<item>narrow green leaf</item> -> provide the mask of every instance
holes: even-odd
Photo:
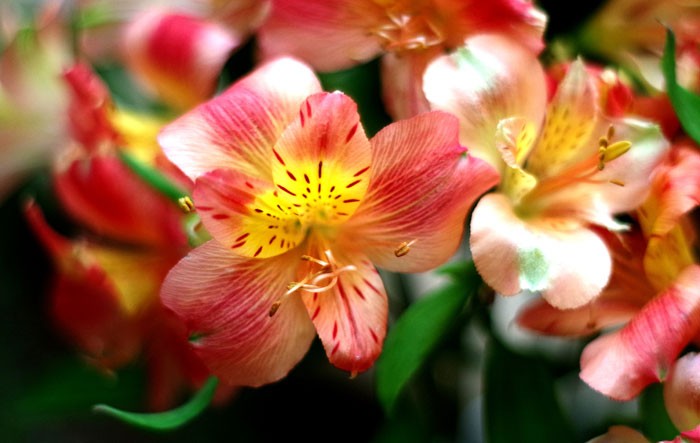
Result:
[[[666,84],[668,95],[672,103],[678,117],[684,129],[691,138],[700,144],[700,96],[695,94],[684,88],[677,83],[676,72],[676,45],[674,33],[668,28],[665,48],[662,60],[662,68]]]
[[[453,281],[410,306],[390,330],[385,342],[383,352],[377,363],[376,372],[377,392],[380,402],[388,414],[392,413],[399,395],[404,387],[457,318],[469,298],[477,289],[480,281],[474,265],[471,263],[465,270],[464,278],[471,283],[466,286],[463,281]]]
[[[96,412],[105,414],[116,418],[124,422],[135,426],[153,430],[170,430],[175,429],[187,423],[199,415],[210,403],[218,383],[218,379],[212,376],[206,382],[200,390],[186,403],[179,407],[166,412],[154,413],[133,413],[120,410],[100,403],[92,408]]]
[[[163,174],[157,170],[139,161],[122,149],[118,151],[119,157],[125,165],[149,185],[177,204],[180,198],[188,195],[187,192],[175,184]]]
[[[658,383],[648,387],[644,392],[640,398],[640,407],[641,429],[645,436],[654,441],[669,441],[675,438],[679,432],[671,421],[665,407],[663,396],[663,385]]]
[[[484,374],[484,419],[486,443],[509,443],[519,441],[544,443],[551,442],[561,443],[575,441],[571,426],[559,407],[555,394],[553,377],[545,364],[542,360],[517,354],[508,349],[492,336],[487,347]]]

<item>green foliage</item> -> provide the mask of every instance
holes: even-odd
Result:
[[[508,349],[494,337],[491,337],[487,348],[484,372],[484,417],[485,435],[487,443],[509,443],[516,442],[561,443],[575,441],[574,434],[557,401],[554,389],[554,379],[549,369],[542,360],[517,354]]]
[[[192,397],[190,401],[177,408],[165,412],[157,413],[133,413],[124,411],[102,404],[97,405],[92,409],[96,412],[109,415],[129,424],[140,427],[153,430],[171,430],[182,426],[198,416],[210,403],[216,389],[218,383],[218,379],[212,376],[206,382],[197,394]]]
[[[658,383],[648,387],[641,396],[640,401],[640,409],[641,429],[647,438],[653,441],[673,440],[679,433],[671,421],[665,408],[663,396],[663,385]]]
[[[124,150],[119,150],[118,154],[123,163],[133,172],[149,185],[156,190],[168,198],[177,205],[180,198],[188,195],[187,192],[175,184],[162,173],[155,169],[139,161],[129,154]]]
[[[406,384],[434,349],[462,311],[466,303],[479,287],[480,279],[472,262],[466,264],[452,265],[443,272],[453,277],[453,281],[442,287],[410,306],[391,329],[384,344],[384,350],[376,365],[377,394],[380,402],[387,413],[392,413],[399,395]]]
[[[668,28],[666,44],[662,60],[662,68],[666,83],[667,92],[679,119],[685,131],[698,143],[700,143],[700,97],[684,88],[677,83],[676,72],[676,46],[675,37],[672,31]]]

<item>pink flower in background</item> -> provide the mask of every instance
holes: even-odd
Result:
[[[487,164],[469,156],[459,142],[457,120],[438,111],[390,125],[368,141],[353,101],[341,93],[324,93],[309,67],[287,58],[267,63],[217,97],[193,110],[164,129],[159,139],[168,157],[195,182],[193,197],[199,215],[214,239],[194,250],[170,271],[162,291],[163,302],[183,319],[194,339],[194,348],[216,375],[234,385],[259,385],[281,379],[304,355],[317,331],[331,363],[354,374],[368,369],[379,355],[386,330],[387,300],[382,281],[373,264],[392,271],[413,272],[431,269],[449,258],[457,249],[467,211],[479,195],[495,183],[495,173]]]
[[[447,49],[453,49],[462,45],[467,37],[486,32],[499,33],[523,44],[536,54],[543,49],[542,37],[547,17],[527,0],[501,0],[488,2],[444,0],[337,0],[313,2],[302,0],[275,0],[268,19],[259,30],[259,39],[263,55],[268,57],[289,54],[299,57],[321,71],[333,71],[348,68],[382,54],[382,78],[385,103],[390,113],[396,119],[405,118],[429,109],[421,88],[423,71],[429,62]]]
[[[221,70],[232,51],[243,43],[248,36],[250,22],[241,20],[236,22],[238,28],[227,27],[221,20],[227,18],[214,15],[210,17],[185,14],[170,10],[151,9],[140,14],[126,27],[123,37],[122,50],[126,64],[146,87],[155,91],[159,97],[169,104],[181,109],[187,109],[207,99],[214,93]],[[241,9],[238,13],[252,20],[266,10],[267,2],[260,1],[255,9],[249,2],[232,2],[229,8],[233,10],[236,3],[240,3]]]
[[[621,329],[596,339],[585,348],[581,361],[581,378],[595,389],[617,400],[628,400],[638,395],[648,384],[662,380],[683,348],[692,340],[697,340],[700,333],[700,270],[691,251],[695,236],[685,215],[700,202],[700,181],[696,172],[700,166],[700,156],[694,147],[675,144],[670,156],[656,169],[649,196],[636,212],[638,223],[631,232],[608,237],[608,243],[614,258],[613,274],[610,283],[592,303],[576,309],[561,311],[541,301],[533,304],[519,315],[519,323],[526,328],[549,335],[579,336],[588,335],[608,327],[628,323]]]
[[[0,51],[0,200],[4,199],[30,173],[51,163],[57,148],[68,139],[64,117],[68,102],[67,88],[60,78],[61,71],[72,62],[67,37],[67,29],[63,25],[56,3],[46,7],[29,29],[20,29],[20,23],[13,23],[18,28],[8,37],[8,43]],[[12,19],[9,6],[3,5],[3,26]]]
[[[543,70],[534,56],[520,46],[498,36],[481,36],[468,41],[466,46],[454,54],[438,58],[427,68],[423,87],[433,108],[450,111],[460,118],[462,141],[476,155],[486,159],[502,173],[498,192],[487,195],[479,201],[472,215],[470,243],[475,264],[484,281],[501,294],[512,295],[524,290],[539,291],[548,302],[557,308],[574,308],[586,304],[598,295],[608,281],[611,269],[610,255],[604,241],[595,233],[594,226],[615,230],[624,228],[612,215],[634,209],[646,196],[650,173],[666,152],[667,143],[656,126],[646,121],[610,117],[600,110],[600,90],[581,60],[572,63],[549,103]]]

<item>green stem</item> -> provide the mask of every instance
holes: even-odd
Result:
[[[133,172],[137,175],[150,186],[165,196],[179,206],[181,198],[187,196],[187,192],[173,182],[163,174],[155,169],[150,167],[139,161],[122,149],[118,151],[118,155],[121,161]]]

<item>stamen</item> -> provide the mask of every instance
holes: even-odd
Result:
[[[625,183],[619,180],[613,179],[609,180],[609,183],[614,184],[618,186],[624,187],[625,185]]]
[[[300,290],[312,293],[320,293],[325,292],[333,288],[337,285],[340,274],[344,272],[352,272],[357,270],[356,266],[352,265],[348,265],[338,268],[336,267],[336,263],[330,250],[326,250],[325,253],[328,262],[306,255],[300,257],[302,261],[308,261],[318,265],[322,268],[312,274],[308,275],[300,282],[290,282],[287,287],[287,291],[277,300],[272,305],[269,311],[269,316],[273,317],[284,301],[291,295]]]
[[[412,246],[416,241],[416,239],[415,239],[408,242],[403,242],[395,249],[394,253],[396,257],[401,257],[407,255],[410,251],[410,246]]]
[[[192,212],[195,210],[195,206],[193,202],[189,196],[183,196],[178,199],[178,205],[183,212],[187,214]]]

